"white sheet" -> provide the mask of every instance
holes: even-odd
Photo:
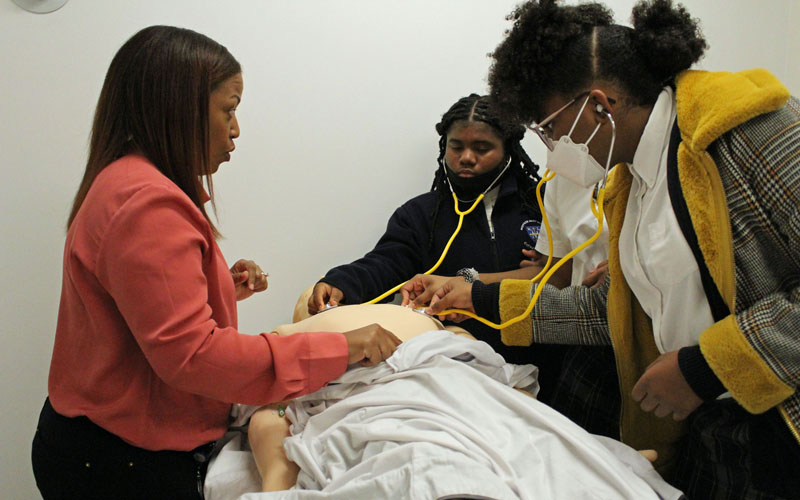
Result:
[[[297,488],[285,492],[245,494],[241,500],[296,499],[434,499],[455,495],[497,499],[578,498],[636,499],[679,498],[681,493],[665,483],[640,454],[618,442],[597,439],[561,415],[527,395],[511,388],[516,385],[536,388],[534,367],[507,364],[484,343],[465,339],[443,332],[429,332],[403,344],[389,360],[376,367],[351,369],[337,381],[311,395],[296,400],[288,409],[293,435],[284,441],[288,456],[301,467]],[[236,492],[224,493],[219,480],[230,471],[233,450],[223,450],[210,468],[205,491],[209,500],[235,499],[245,481],[238,482]]]

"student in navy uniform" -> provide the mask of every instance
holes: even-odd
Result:
[[[494,110],[490,97],[473,94],[458,100],[442,117],[435,130],[440,134],[438,164],[431,191],[413,198],[397,209],[389,220],[386,231],[372,250],[354,262],[333,268],[317,283],[308,302],[309,313],[316,314],[328,304],[356,304],[371,300],[399,284],[431,268],[437,261],[458,223],[451,188],[459,199],[459,210],[467,210],[478,196],[488,189],[482,203],[464,218],[462,228],[435,274],[452,277],[460,272],[467,279],[479,278],[486,283],[505,278],[533,278],[539,267],[521,267],[522,249],[534,249],[541,220],[535,190],[539,180],[538,167],[519,144],[526,130],[521,125],[503,120]],[[499,332],[476,321],[468,320],[461,325],[476,337],[488,343],[508,361],[516,363],[533,363],[540,367],[543,388],[539,398],[546,401],[548,374],[560,359],[551,351],[562,350],[562,346],[510,347],[501,343]]]

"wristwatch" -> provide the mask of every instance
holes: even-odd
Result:
[[[479,279],[479,274],[477,270],[473,268],[463,268],[457,271],[456,275],[463,277],[466,282],[472,283]]]

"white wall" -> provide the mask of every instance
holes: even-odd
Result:
[[[257,260],[270,274],[270,291],[240,305],[240,330],[253,334],[289,320],[296,296],[330,267],[360,256],[375,243],[395,206],[430,187],[437,147],[433,125],[454,100],[473,91],[486,92],[487,53],[500,41],[515,0],[283,1],[142,0],[135,2],[73,0],[56,13],[35,16],[20,9],[9,0],[0,0],[0,163],[4,172],[0,193],[0,228],[5,236],[0,250],[3,297],[1,303],[0,396],[6,405],[0,413],[0,479],[4,499],[36,498],[29,457],[30,442],[45,391],[61,284],[61,258],[65,220],[83,168],[92,113],[107,66],[119,46],[138,29],[153,24],[172,24],[195,29],[225,44],[244,66],[245,92],[239,115],[242,133],[232,160],[216,177],[223,250],[231,263],[242,256]],[[711,47],[703,68],[736,70],[756,66],[768,67],[796,91],[800,85],[800,75],[789,57],[800,50],[800,37],[790,29],[800,18],[793,0],[686,0],[693,14],[700,18]],[[622,23],[627,22],[633,1],[609,1]],[[541,163],[544,159],[539,144],[526,139],[529,152]]]

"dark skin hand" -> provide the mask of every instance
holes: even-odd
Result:
[[[430,315],[437,315],[440,320],[446,320],[460,322],[468,317],[457,313],[452,313],[445,315],[440,314],[442,311],[452,309],[459,309],[474,313],[474,309],[472,301],[472,283],[467,282],[463,280],[450,280],[437,290],[426,290],[424,296],[418,297],[413,303],[423,305],[430,292],[430,305],[425,312]]]
[[[654,412],[656,416],[661,418],[671,415],[674,420],[679,421],[686,418],[704,402],[695,394],[684,377],[678,365],[678,351],[673,351],[661,355],[649,365],[632,390],[632,396],[635,401],[639,402],[642,409],[647,412]]]
[[[433,301],[438,300],[435,293],[446,287],[449,290],[463,283],[466,283],[464,278],[460,276],[451,277],[432,275],[418,274],[406,283],[401,290],[403,298],[401,305],[407,305],[415,309],[426,306]],[[445,317],[451,321],[460,322],[470,317],[462,314],[453,313]]]
[[[417,308],[429,305],[439,290],[447,284],[451,285],[448,289],[456,288],[460,283],[466,281],[460,276],[445,276],[429,274],[417,274],[403,285],[400,291],[402,298],[401,305]],[[520,268],[515,270],[492,273],[480,273],[478,279],[482,282],[487,284],[499,282],[505,279],[533,279],[541,270],[547,261],[547,257],[534,250],[522,249],[523,258],[520,263]],[[571,274],[571,261],[564,264],[548,281],[560,288],[569,284],[569,278]],[[461,321],[469,317],[463,315],[451,315],[453,321]]]
[[[339,305],[339,303],[344,297],[341,290],[329,284],[320,282],[316,284],[308,301],[308,310],[309,314],[313,315],[325,309],[326,304],[333,306]]]
[[[608,273],[608,262],[607,260],[600,263],[594,270],[590,271],[586,278],[581,282],[582,286],[586,286],[592,288],[596,288],[602,285]]]
[[[542,254],[535,250],[522,248],[523,259],[520,263],[520,267],[530,267],[534,266],[542,268],[546,265],[547,260],[547,256]]]
[[[455,277],[435,275],[417,274],[402,287],[400,291],[402,296],[402,300],[401,305],[410,305],[415,308],[424,306],[428,304],[434,293],[446,283],[452,279],[464,281],[462,277]]]
[[[235,285],[236,295],[237,302],[250,297],[255,293],[265,291],[268,287],[268,273],[263,272],[261,268],[254,261],[250,260],[240,259],[230,268],[231,275]]]
[[[358,363],[364,366],[373,366],[383,361],[392,355],[398,346],[402,341],[396,337],[393,333],[376,324],[371,324],[360,328],[343,333],[347,341],[349,353],[348,365]]]

